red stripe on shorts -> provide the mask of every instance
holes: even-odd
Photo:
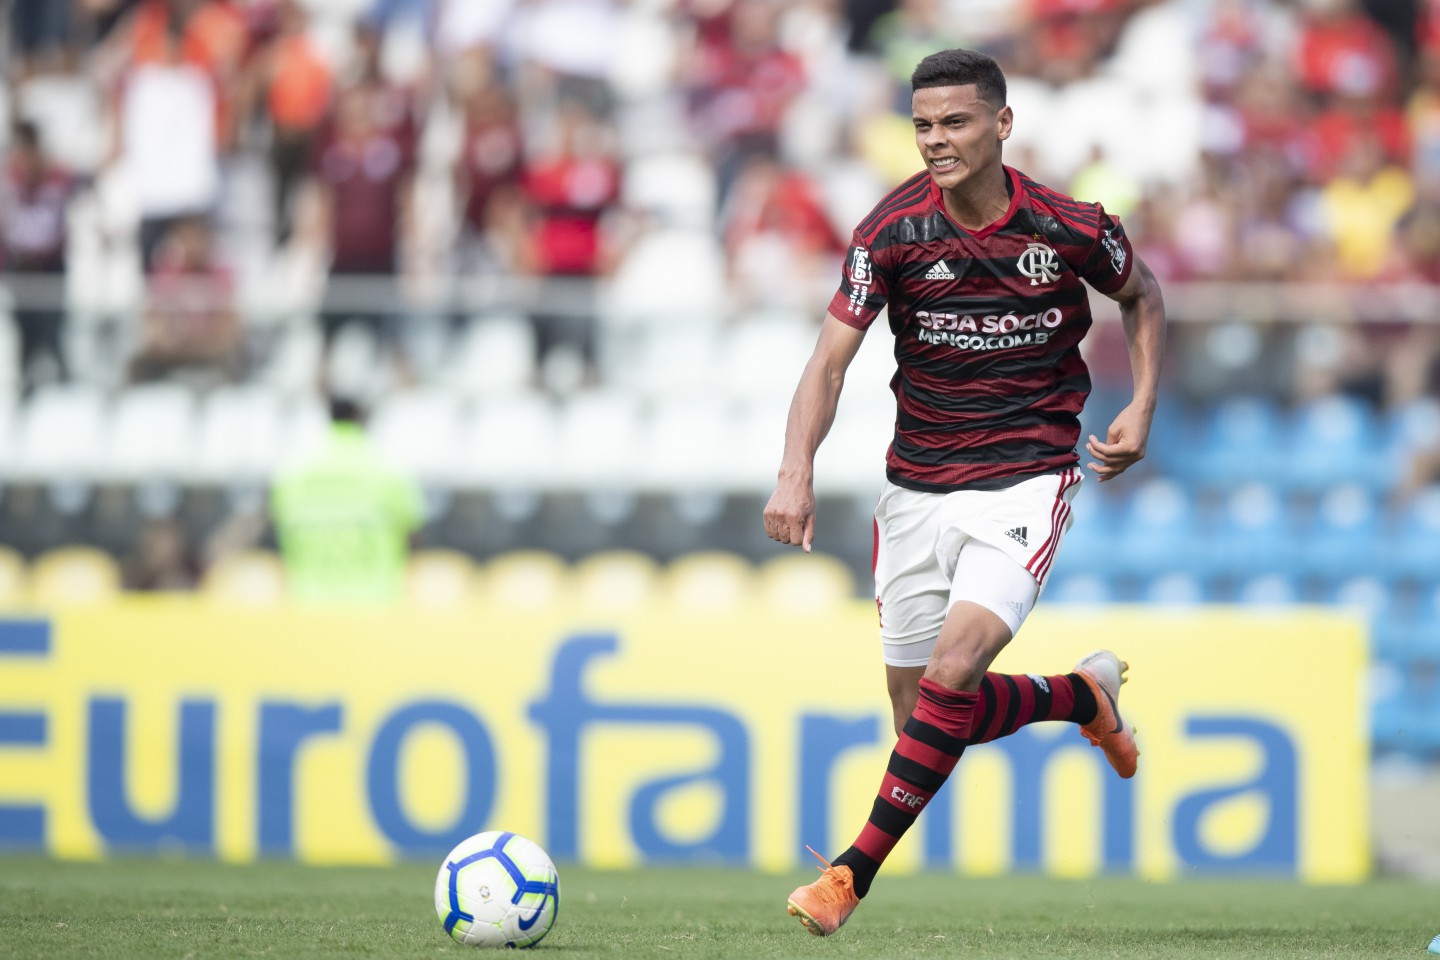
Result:
[[[880,546],[880,531],[877,517],[872,522],[873,530],[872,553],[872,577],[878,568],[878,557]]]
[[[1061,539],[1057,536],[1051,546],[1049,553],[1035,574],[1037,580],[1043,581],[1047,575],[1059,545]],[[1063,508],[1057,523],[1057,530],[1063,530],[1064,526],[1071,514],[1071,506],[1067,503]]]
[[[1057,553],[1061,534],[1072,513],[1072,506],[1067,502],[1063,502],[1056,528],[1053,532],[1055,535],[1053,543],[1050,547],[1049,552],[1036,574],[1037,579],[1043,582]],[[1066,491],[1081,481],[1078,471],[1072,483],[1066,486]]]
[[[1039,579],[1040,575],[1036,570],[1035,564],[1043,558],[1050,549],[1053,542],[1056,538],[1060,528],[1057,522],[1062,507],[1065,506],[1063,498],[1064,494],[1074,481],[1072,477],[1072,469],[1067,468],[1060,476],[1060,483],[1055,502],[1052,507],[1050,535],[1027,563],[1025,568]]]

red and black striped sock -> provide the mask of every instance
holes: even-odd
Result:
[[[904,727],[889,762],[885,776],[867,822],[854,844],[834,861],[851,867],[857,896],[865,897],[883,861],[956,766],[971,732],[978,696],[975,692],[954,691],[922,677],[916,708]]]
[[[967,743],[973,744],[984,743],[1012,734],[1027,724],[1043,721],[1066,721],[1082,724],[1090,722],[1096,715],[1097,705],[1089,685],[1077,674],[1042,676],[1030,674],[1013,675],[990,672],[982,679],[976,710],[977,719]]]

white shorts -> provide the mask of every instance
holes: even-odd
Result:
[[[1014,636],[1039,597],[1064,535],[1072,523],[1071,504],[1084,479],[1078,467],[1036,477],[1001,490],[933,493],[910,490],[887,482],[876,507],[874,572],[885,663],[895,666],[926,666],[944,620],[955,601],[976,602],[1004,620]]]

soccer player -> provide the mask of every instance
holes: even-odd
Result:
[[[813,456],[833,421],[844,376],[870,324],[885,306],[895,340],[897,420],[875,518],[875,576],[884,660],[898,739],[867,823],[857,838],[815,881],[792,892],[787,907],[816,936],[834,934],[864,897],[887,855],[948,777],[966,746],[1008,735],[1031,721],[1074,721],[1123,778],[1135,775],[1138,754],[1132,727],[1120,717],[1117,700],[1127,666],[1108,650],[1088,655],[1068,675],[999,675],[986,671],[1034,606],[1071,519],[1071,504],[1083,478],[1078,466],[1079,414],[1091,385],[1078,345],[1092,323],[1086,283],[1119,302],[1132,368],[1133,400],[1110,424],[1105,440],[1088,437],[1089,469],[1106,483],[1143,457],[1156,401],[1166,316],[1156,278],[1134,253],[1119,222],[1098,204],[1077,202],[1002,164],[1001,151],[1014,123],[1001,68],[984,54],[956,48],[925,57],[912,74],[912,124],[925,169],[893,190],[855,229],[841,283],[791,405],[778,484],[763,514],[768,536],[809,551],[814,534]]]

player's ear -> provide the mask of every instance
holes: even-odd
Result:
[[[1002,141],[1007,140],[1010,135],[1013,124],[1013,111],[1008,104],[997,110],[997,138]]]

